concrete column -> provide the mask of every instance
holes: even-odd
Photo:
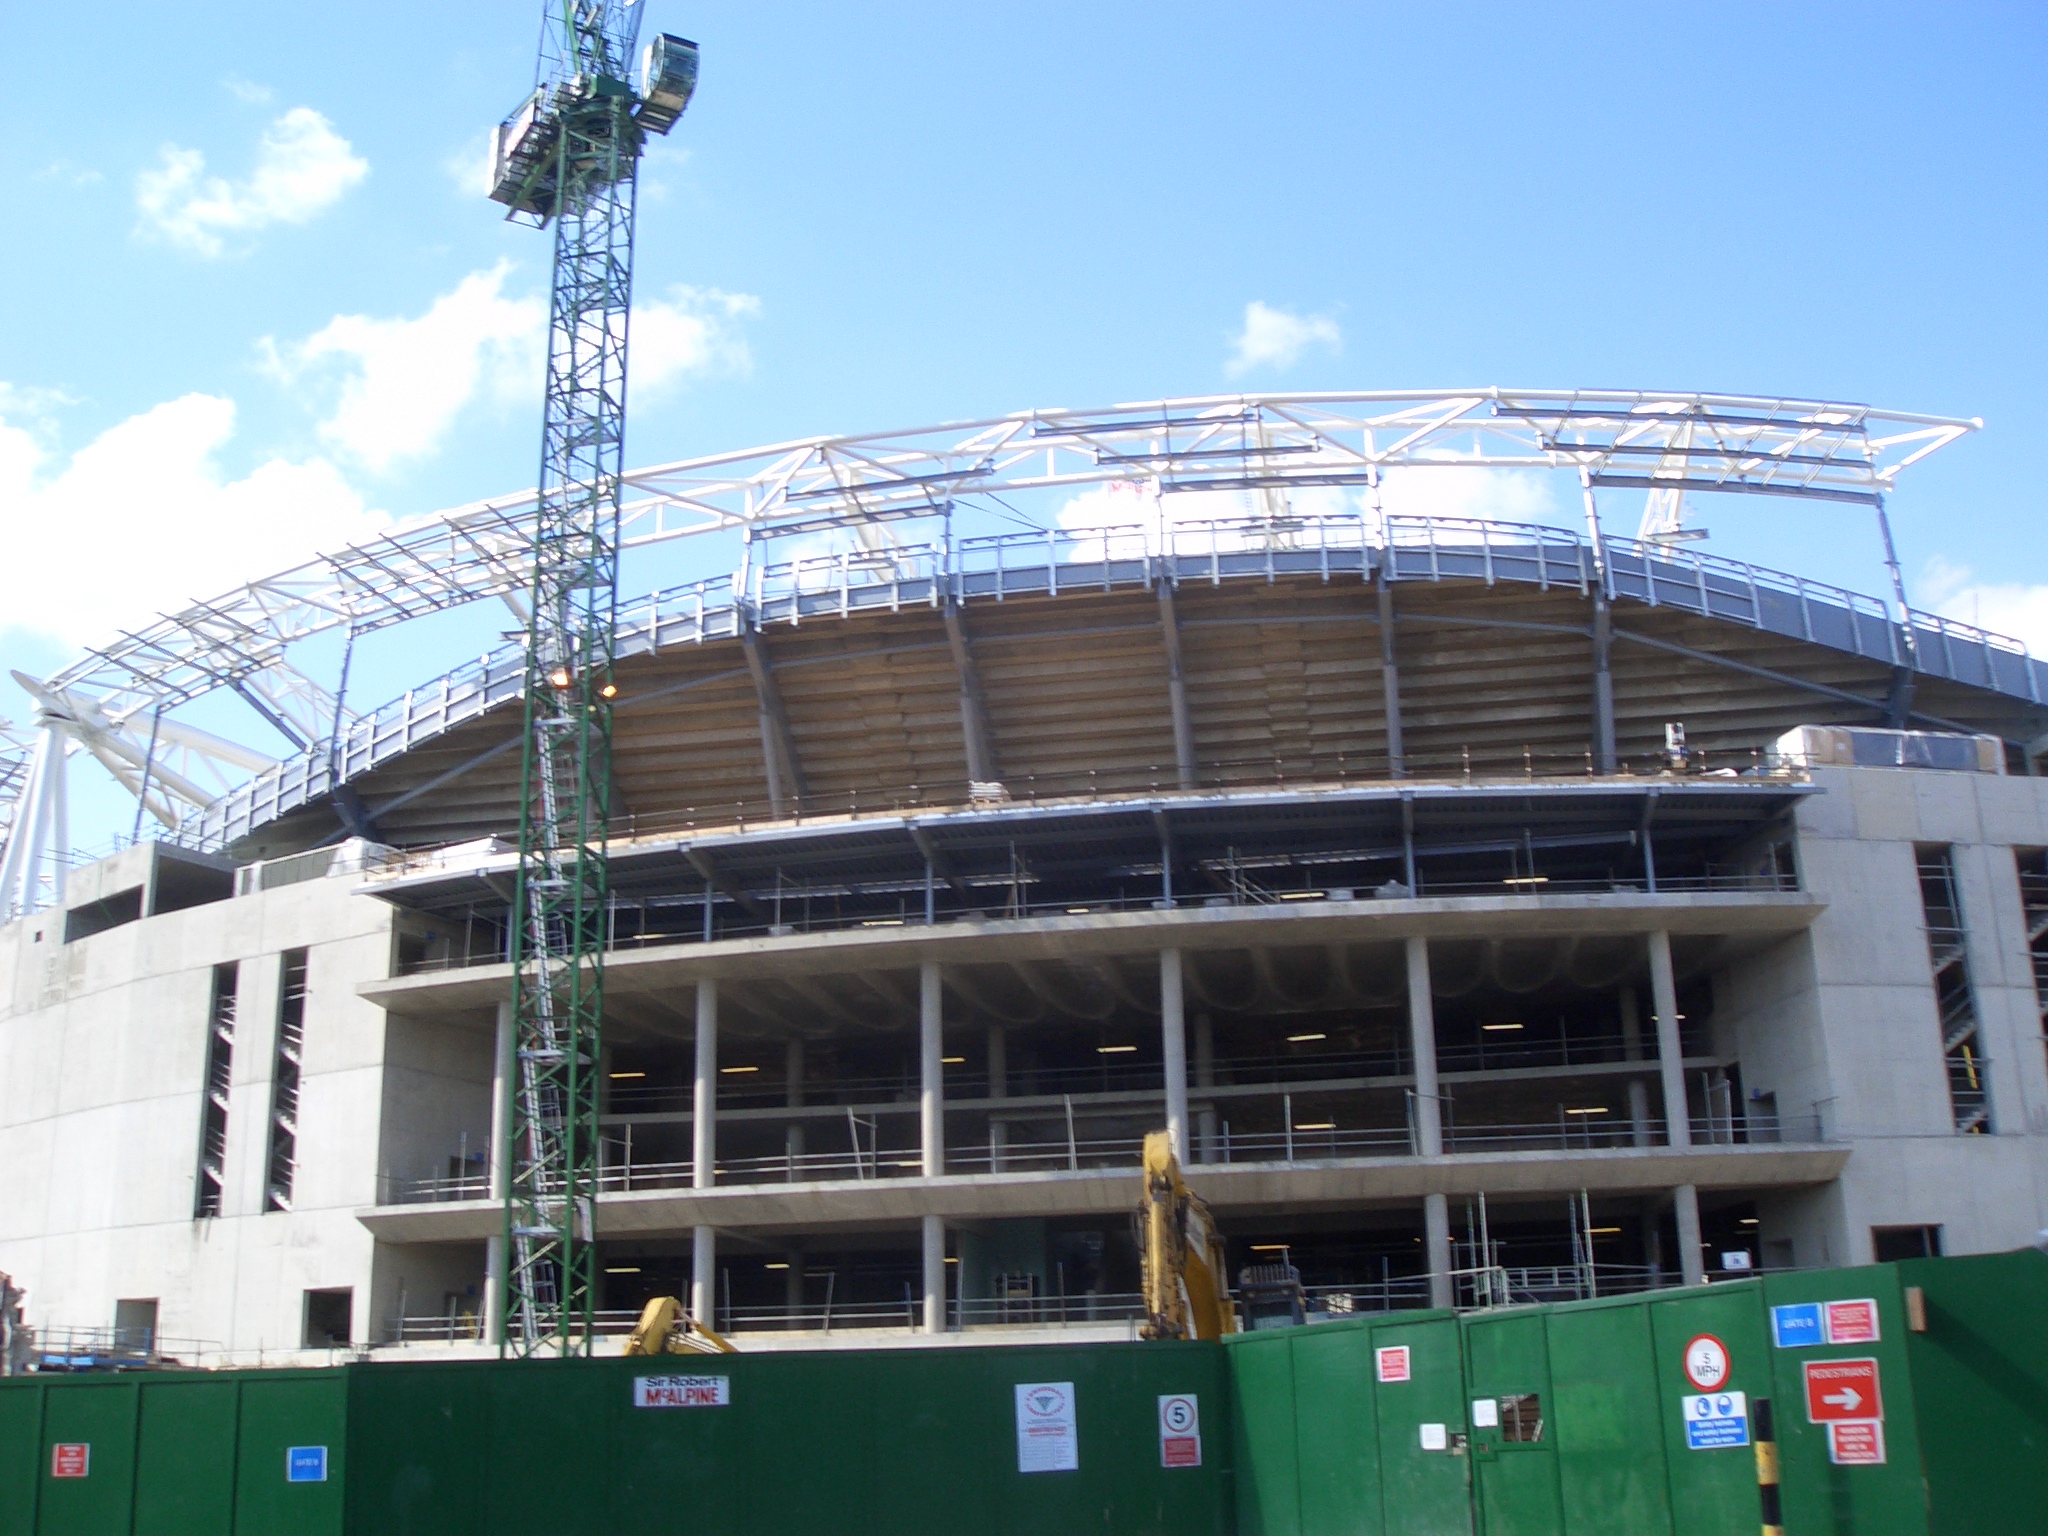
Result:
[[[1398,779],[1406,777],[1401,700],[1395,634],[1395,620],[1392,593],[1384,569],[1380,573],[1376,590],[1378,627],[1380,632],[1384,715],[1390,778]]]
[[[1182,951],[1167,948],[1160,953],[1160,987],[1165,1108],[1168,1131],[1176,1157],[1185,1162],[1189,1158],[1187,1127],[1188,1093],[1182,962]]]
[[[804,1102],[805,1042],[801,1036],[793,1036],[785,1045],[786,1104],[791,1108],[801,1108]],[[804,1123],[793,1118],[786,1128],[786,1157],[788,1162],[787,1179],[796,1182],[801,1176],[800,1163],[806,1152]]]
[[[510,999],[498,1004],[495,1026],[491,1127],[491,1157],[488,1188],[490,1200],[502,1205],[509,1191],[512,1148],[510,1142],[513,1083],[516,1066],[516,1023]],[[502,1342],[507,1288],[507,1247],[502,1229],[488,1235],[483,1303],[483,1336],[486,1342]]]
[[[1411,1046],[1415,1070],[1414,1124],[1417,1153],[1426,1156],[1440,1155],[1443,1150],[1441,1108],[1427,939],[1413,936],[1406,941],[1407,984]]]
[[[1425,1195],[1424,1213],[1425,1227],[1425,1245],[1429,1270],[1430,1304],[1432,1308],[1448,1308],[1453,1305],[1454,1297],[1451,1270],[1451,1238],[1447,1196],[1441,1193]]]
[[[801,1312],[804,1304],[804,1281],[805,1257],[800,1251],[788,1251],[784,1257],[788,1267],[785,1273],[785,1310],[792,1320]]]
[[[1647,937],[1668,1145],[1676,1148],[1691,1147],[1692,1141],[1683,1065],[1674,973],[1668,932],[1658,930]],[[1688,1184],[1673,1188],[1681,1275],[1686,1285],[1705,1283],[1696,1187]]]
[[[1643,1060],[1643,1043],[1638,996],[1633,985],[1621,988],[1619,992],[1620,1019],[1625,1059],[1631,1061]],[[1632,1145],[1645,1148],[1652,1144],[1647,1083],[1641,1077],[1632,1077],[1627,1085]]]
[[[945,1253],[946,1237],[944,1220],[936,1215],[926,1215],[922,1222],[924,1315],[923,1331],[931,1335],[946,1331],[945,1303],[946,1299]]]
[[[1205,1012],[1196,1015],[1194,1054],[1196,1087],[1203,1089],[1215,1086],[1214,1032],[1212,1015]],[[1217,1115],[1213,1103],[1205,1103],[1196,1114],[1196,1137],[1195,1160],[1204,1163],[1214,1161],[1217,1137]]]
[[[1436,1156],[1443,1152],[1442,1120],[1427,939],[1412,936],[1406,943],[1407,982],[1412,1054],[1415,1066],[1414,1113],[1415,1145],[1419,1155]],[[1424,1196],[1425,1240],[1432,1307],[1447,1307],[1452,1304],[1451,1245],[1447,1197],[1440,1192]]]
[[[693,1095],[693,1189],[710,1189],[715,1185],[717,1053],[717,983],[701,979],[696,986],[695,1047]]]
[[[1668,933],[1660,930],[1649,934],[1647,944],[1655,1014],[1659,1065],[1668,1144],[1674,1147],[1689,1147],[1692,1143],[1684,1073],[1674,974]]]
[[[1008,1097],[1007,1072],[1007,1033],[1002,1025],[990,1025],[987,1030],[986,1054],[987,1058],[988,1098],[1001,1099]],[[991,1172],[1001,1172],[1005,1169],[1008,1124],[1003,1120],[991,1118],[989,1122]]]
[[[689,1306],[691,1315],[700,1321],[711,1324],[715,1315],[716,1293],[716,1252],[715,1229],[708,1225],[700,1225],[693,1228],[691,1293]]]
[[[927,1177],[938,1177],[945,1172],[942,1017],[942,991],[940,969],[936,962],[928,962],[920,967],[920,1102],[922,1173]]]

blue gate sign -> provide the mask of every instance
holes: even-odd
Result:
[[[1683,1401],[1688,1447],[1693,1450],[1746,1446],[1750,1444],[1745,1394],[1741,1392],[1721,1392],[1684,1397]]]
[[[1821,1304],[1817,1303],[1772,1306],[1771,1313],[1774,1344],[1779,1348],[1790,1348],[1825,1343]]]
[[[327,1479],[327,1446],[292,1447],[287,1450],[287,1481],[291,1483],[324,1483]]]

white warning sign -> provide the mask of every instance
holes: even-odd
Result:
[[[1158,1398],[1161,1465],[1166,1468],[1190,1468],[1202,1465],[1198,1399],[1195,1394],[1162,1395]]]
[[[1075,1471],[1079,1465],[1074,1386],[1071,1382],[1020,1384],[1014,1387],[1019,1473]]]

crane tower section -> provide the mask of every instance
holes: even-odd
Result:
[[[589,1352],[595,1299],[594,1209],[599,1177],[599,1070],[611,767],[610,717],[618,575],[618,542],[637,163],[647,134],[672,128],[695,89],[697,50],[689,41],[664,34],[646,48],[637,85],[629,80],[640,17],[639,0],[552,0],[545,7],[535,90],[495,132],[491,196],[518,222],[554,227],[550,322],[526,647],[520,853],[510,940],[516,1054],[507,1144],[495,1150],[507,1213],[497,1281],[504,1297],[501,1350],[518,1355]]]

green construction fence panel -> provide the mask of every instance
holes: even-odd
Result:
[[[1655,1415],[1663,1432],[1673,1536],[1719,1536],[1761,1525],[1750,1403],[1772,1393],[1772,1369],[1758,1284],[1752,1280],[1650,1294],[1651,1350],[1658,1384],[1655,1398],[1643,1406]]]
[[[1301,1520],[1296,1408],[1291,1331],[1277,1329],[1233,1336],[1227,1346],[1231,1369],[1230,1442],[1235,1481],[1234,1513],[1237,1536],[1300,1536]]]
[[[1370,1325],[1361,1320],[1293,1330],[1291,1341],[1300,1536],[1378,1536],[1382,1529],[1376,1408],[1373,1388],[1374,1360]]]
[[[342,1536],[348,1463],[348,1368],[242,1373],[236,1456],[236,1497],[235,1536]]]
[[[1896,1266],[1900,1286],[1920,1288],[1926,1329],[1905,1335],[1922,1456],[1930,1497],[1930,1529],[1934,1536],[1972,1536],[1981,1531],[2017,1531],[2048,1522],[2048,1341],[2048,1253],[2030,1250],[1962,1259],[1903,1261]]]
[[[128,1536],[132,1522],[137,1411],[140,1383],[135,1377],[109,1375],[83,1378],[45,1389],[36,1530],[39,1536]]]
[[[1562,1528],[1573,1536],[1673,1536],[1665,1442],[1659,1414],[1649,1410],[1659,1397],[1649,1306],[1643,1297],[1630,1297],[1555,1306],[1546,1319]]]
[[[1474,1529],[1461,1331],[1455,1313],[1415,1314],[1376,1323],[1371,1330],[1383,1532],[1388,1536],[1470,1536]]]
[[[1471,1468],[1480,1526],[1487,1536],[1563,1536],[1558,1474],[1554,1392],[1551,1383],[1545,1309],[1531,1307],[1467,1315],[1463,1320]]]
[[[153,1375],[140,1378],[133,1529],[134,1536],[230,1536],[234,1528],[235,1473],[241,1381],[235,1376],[194,1373],[187,1375]]]
[[[0,1382],[0,1532],[34,1532],[41,1468],[42,1383],[33,1380],[19,1378]]]

